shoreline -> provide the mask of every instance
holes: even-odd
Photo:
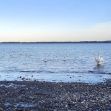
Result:
[[[111,40],[108,40],[104,41],[35,41],[37,42],[33,41],[35,42],[29,42],[28,41],[26,42],[19,41],[21,42],[18,41],[18,42],[9,41],[11,42],[4,42],[0,41],[0,44],[51,44],[58,43],[56,44],[67,43],[111,43]]]
[[[111,81],[108,81],[104,83],[95,84],[81,83],[70,83],[56,82],[52,82],[28,81],[0,81],[0,111],[25,111],[94,111],[99,110],[106,111],[111,110]]]

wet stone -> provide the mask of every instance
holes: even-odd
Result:
[[[59,83],[51,82],[53,83],[48,82],[28,81],[19,81],[7,82],[3,81],[5,82],[0,82],[0,111],[109,111],[107,110],[111,111],[111,87],[110,83],[95,84],[75,83]],[[16,87],[18,88],[13,88]]]

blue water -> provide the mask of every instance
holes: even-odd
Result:
[[[39,43],[35,44],[33,43],[27,44],[21,43],[11,44],[7,44],[1,43],[0,46],[0,81],[6,80],[8,81],[19,80],[17,81],[26,80],[37,80],[42,81],[69,82],[77,82],[94,83],[103,82],[111,78],[111,44],[109,43]],[[95,58],[98,54],[99,53],[104,57],[105,61],[104,66],[100,67],[96,67]]]

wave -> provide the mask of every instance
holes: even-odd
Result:
[[[64,70],[59,71],[49,70],[4,70],[0,71],[0,72],[11,73],[11,72],[16,73],[46,73],[50,74],[51,73],[59,74],[62,73],[60,74],[64,73],[68,73],[69,75],[69,73],[74,74],[78,74],[76,73],[80,74],[78,73],[89,74],[106,74],[110,75],[111,73],[111,72],[97,71],[92,70],[84,71],[78,71]]]

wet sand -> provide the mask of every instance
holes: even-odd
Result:
[[[48,82],[28,81],[1,81],[0,84],[0,111],[111,111],[111,81],[108,81],[104,83],[99,84],[95,84],[77,83],[62,83]]]

